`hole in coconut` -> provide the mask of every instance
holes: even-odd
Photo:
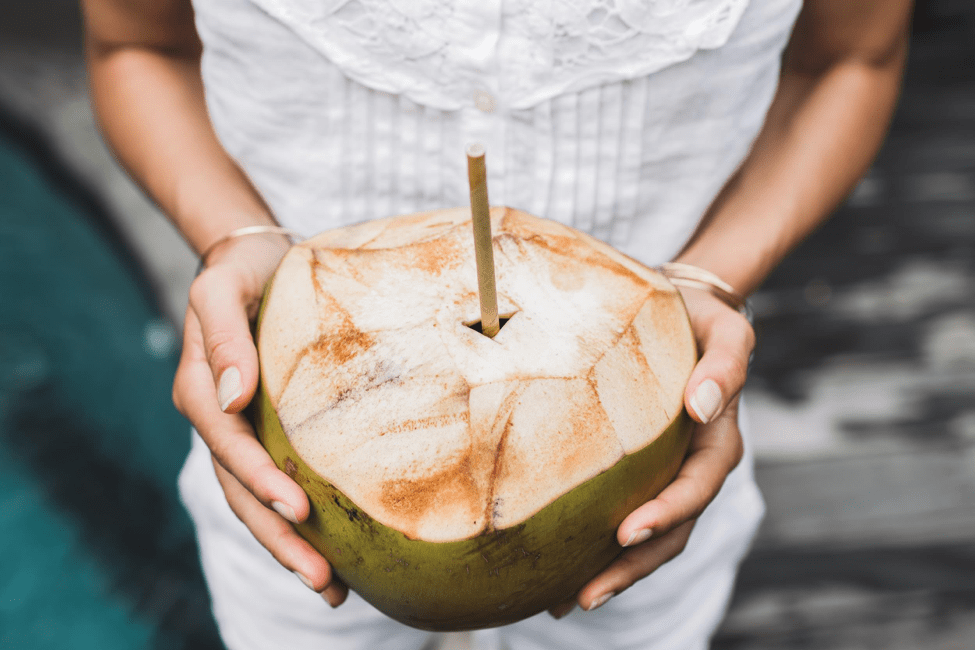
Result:
[[[481,320],[470,322],[465,322],[464,325],[480,334],[483,334]],[[515,315],[515,312],[499,315],[499,331],[503,328],[508,321]]]

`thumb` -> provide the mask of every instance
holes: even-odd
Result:
[[[237,413],[249,403],[256,390],[259,372],[257,351],[251,333],[247,309],[260,295],[248,286],[247,278],[229,265],[216,265],[199,274],[190,289],[190,305],[199,320],[206,357],[213,376],[219,406],[224,412]]]
[[[692,418],[705,425],[719,416],[730,402],[743,388],[746,380],[749,359],[755,343],[754,332],[747,320],[739,313],[726,309],[718,316],[709,320],[703,331],[697,333],[703,352],[702,356],[692,373],[685,391],[685,404]]]

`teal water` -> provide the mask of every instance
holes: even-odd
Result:
[[[170,387],[177,360],[177,336],[152,299],[145,281],[100,217],[57,172],[56,160],[5,120],[0,123],[0,183],[0,648],[58,650],[218,647],[199,571],[191,526],[178,500],[174,482],[188,447],[188,426],[171,404]]]

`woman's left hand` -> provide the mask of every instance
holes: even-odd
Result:
[[[620,557],[579,591],[575,598],[551,609],[550,613],[557,618],[565,615],[577,604],[584,610],[595,609],[682,552],[686,545],[696,520],[717,494],[725,479],[742,458],[743,444],[737,422],[739,394],[744,385],[755,338],[753,328],[744,317],[707,292],[693,289],[681,289],[702,356],[692,372],[684,396],[684,405],[695,423],[687,456],[674,481],[655,498],[631,513],[621,524],[617,533],[618,543],[627,548]]]

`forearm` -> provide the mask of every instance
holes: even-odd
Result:
[[[835,209],[866,171],[882,143],[895,106],[906,55],[906,41],[882,61],[842,60],[814,75],[786,67],[765,124],[748,157],[711,206],[698,231],[677,260],[709,269],[746,295],[754,290],[784,256]]]
[[[193,248],[199,252],[233,229],[249,225],[274,223],[268,209],[244,174],[219,143],[208,118],[200,75],[198,52],[160,49],[141,46],[106,46],[89,37],[88,56],[93,102],[104,136],[125,168],[173,221]]]

